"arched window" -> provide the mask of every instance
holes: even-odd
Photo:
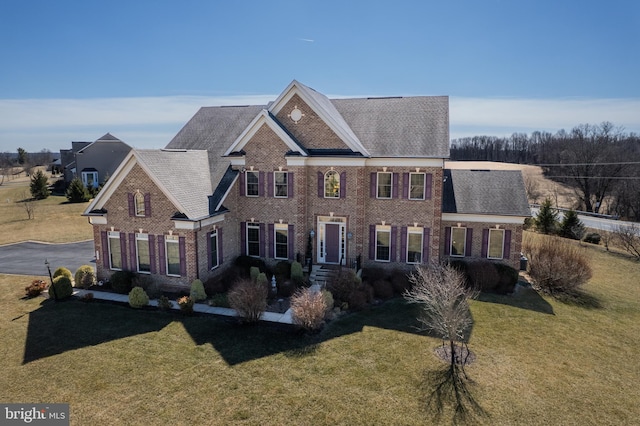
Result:
[[[138,191],[134,194],[135,210],[135,215],[144,217],[145,215],[145,199],[143,194]]]
[[[325,193],[325,198],[340,198],[340,178],[339,174],[335,171],[332,170],[325,173],[324,179]]]

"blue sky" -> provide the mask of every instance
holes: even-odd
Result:
[[[67,149],[71,140],[94,140],[109,131],[134,147],[163,148],[201,105],[264,103],[275,98],[294,78],[331,97],[422,95],[449,95],[451,138],[478,134],[507,135],[516,132],[568,129],[578,124],[608,121],[640,134],[640,2],[635,0],[583,1],[512,0],[332,1],[283,0],[261,1],[99,1],[1,0],[0,13],[0,151],[13,151],[20,146],[30,151]]]

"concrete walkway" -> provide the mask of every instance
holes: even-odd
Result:
[[[77,297],[82,297],[88,293],[93,293],[94,299],[125,303],[128,304],[128,295],[99,291],[92,291],[74,288],[73,295]],[[193,308],[194,312],[232,317],[237,317],[236,311],[230,308],[214,307],[201,303],[195,303]],[[261,321],[284,324],[293,324],[291,316],[291,308],[284,313],[264,312],[260,319]],[[172,309],[176,311],[180,309],[176,302],[172,300]],[[157,300],[149,300],[149,306],[157,306]]]

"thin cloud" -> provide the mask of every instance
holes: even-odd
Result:
[[[301,41],[312,43],[316,40],[313,39],[303,38],[299,38],[300,42]]]

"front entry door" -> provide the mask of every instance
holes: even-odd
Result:
[[[328,263],[337,263],[341,260],[339,259],[340,251],[340,224],[325,224],[326,236],[326,252],[325,261]]]

